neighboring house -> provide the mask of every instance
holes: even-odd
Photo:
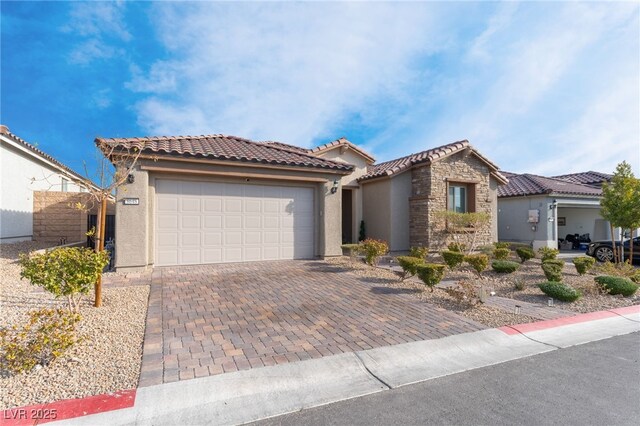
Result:
[[[611,180],[611,175],[591,171],[553,177],[546,177],[529,174],[502,173],[509,178],[509,183],[498,190],[499,224],[498,236],[501,241],[513,241],[531,243],[535,249],[542,247],[558,248],[558,241],[563,240],[569,235],[588,235],[591,240],[611,239],[610,224],[600,216],[600,200],[602,196],[602,184]]]
[[[86,224],[86,215],[69,207],[69,203],[81,201],[87,194],[74,196],[74,193],[86,192],[86,187],[92,184],[83,177],[41,150],[10,132],[7,126],[1,125],[0,133],[0,244],[34,239],[34,221],[36,228],[35,237],[44,241],[63,241],[74,242],[87,231],[79,222],[84,216]],[[45,213],[52,210],[56,210],[55,218]],[[74,222],[70,232],[69,222]],[[34,219],[34,212],[41,217]]]
[[[483,231],[481,241],[490,242],[497,238],[497,187],[506,181],[495,166],[464,141],[376,165],[373,157],[343,138],[312,149],[306,149],[276,142],[255,142],[231,135],[96,139],[97,143],[120,150],[141,149],[139,161],[127,184],[118,188],[116,214],[116,268],[121,269],[142,269],[151,265],[159,266],[323,257],[341,255],[341,243],[357,241],[360,218],[365,221],[368,236],[390,240],[392,250],[408,250],[411,245],[430,245],[428,222],[433,211],[449,208],[464,211],[486,211],[491,213],[493,226]]]

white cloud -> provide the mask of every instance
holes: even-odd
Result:
[[[71,5],[69,21],[61,28],[62,32],[78,36],[79,40],[68,55],[69,61],[74,64],[87,65],[95,60],[112,58],[123,54],[125,50],[120,47],[116,47],[114,42],[129,42],[132,36],[125,26],[124,16],[126,4],[122,2],[76,2]]]
[[[437,29],[438,11],[433,5],[410,4],[397,5],[352,3],[336,4],[224,4],[202,3],[187,4],[156,4],[155,25],[172,59],[155,62],[145,76],[136,71],[127,86],[132,91],[149,93],[149,97],[136,104],[140,125],[151,133],[230,133],[252,138],[277,140],[308,145],[314,138],[335,136],[327,133],[350,113],[357,113],[375,120],[381,97],[389,103],[404,103],[414,94],[406,92],[423,73],[412,62],[417,57],[437,50],[444,40]]]

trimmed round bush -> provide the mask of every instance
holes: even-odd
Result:
[[[626,297],[632,296],[636,292],[640,286],[628,279],[623,277],[609,276],[599,276],[594,279],[600,286],[607,290],[609,294],[614,295],[620,294]]]
[[[496,260],[492,262],[492,269],[499,273],[513,273],[518,269],[520,265],[516,262],[505,260]]]
[[[562,272],[564,265],[564,261],[557,259],[550,259],[542,262],[542,267],[543,271],[548,281],[558,282],[562,281]]]
[[[508,259],[509,256],[511,252],[512,251],[508,248],[504,248],[500,247],[494,249],[493,254],[494,258],[498,260],[504,260]]]
[[[409,256],[412,257],[422,259],[424,260],[427,257],[428,253],[428,248],[426,247],[411,247]]]
[[[510,243],[508,242],[494,242],[494,247],[497,249],[509,249],[510,247]]]
[[[388,253],[389,247],[386,241],[369,238],[360,243],[361,250],[364,254],[366,263],[372,266],[376,266],[380,257]]]
[[[542,247],[538,249],[538,253],[539,253],[543,262],[548,260],[552,260],[556,259],[557,255],[559,254],[559,250],[547,247]]]
[[[417,275],[423,282],[427,286],[433,291],[433,287],[441,281],[444,276],[446,266],[443,264],[437,264],[428,263],[417,266]]]
[[[463,253],[456,251],[445,250],[441,252],[443,258],[448,267],[452,269],[459,265],[463,262],[465,257]]]
[[[396,258],[396,260],[400,266],[403,270],[402,280],[403,280],[409,275],[413,276],[417,274],[417,270],[418,266],[424,264],[424,260],[420,258],[409,256],[401,256]]]
[[[483,271],[487,269],[489,263],[489,259],[487,255],[483,254],[473,254],[465,256],[464,260],[480,275]]]
[[[582,256],[574,259],[573,260],[574,265],[579,275],[584,275],[593,267],[595,263],[595,259],[591,257],[586,256]]]
[[[544,294],[555,299],[566,302],[573,302],[577,300],[582,296],[581,292],[565,284],[558,282],[552,281],[541,283],[538,286]]]
[[[460,252],[462,252],[466,249],[466,245],[464,243],[456,242],[450,242],[447,247],[449,251]]]
[[[535,258],[535,252],[529,247],[519,247],[516,249],[516,253],[520,259],[522,263],[533,258]]]

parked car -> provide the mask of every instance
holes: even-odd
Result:
[[[593,257],[602,262],[609,261],[613,261],[612,241],[601,240],[603,241],[594,241],[589,244],[586,254]],[[633,246],[634,256],[633,263],[640,262],[640,237],[635,237],[633,240]],[[623,242],[625,257],[627,260],[630,253],[630,239]],[[620,247],[620,241],[616,241],[616,247]]]

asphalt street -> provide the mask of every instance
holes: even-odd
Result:
[[[538,355],[435,379],[366,396],[297,412],[255,423],[260,426],[273,425],[422,425],[428,424],[461,425],[634,425],[640,423],[640,333],[633,333]]]

